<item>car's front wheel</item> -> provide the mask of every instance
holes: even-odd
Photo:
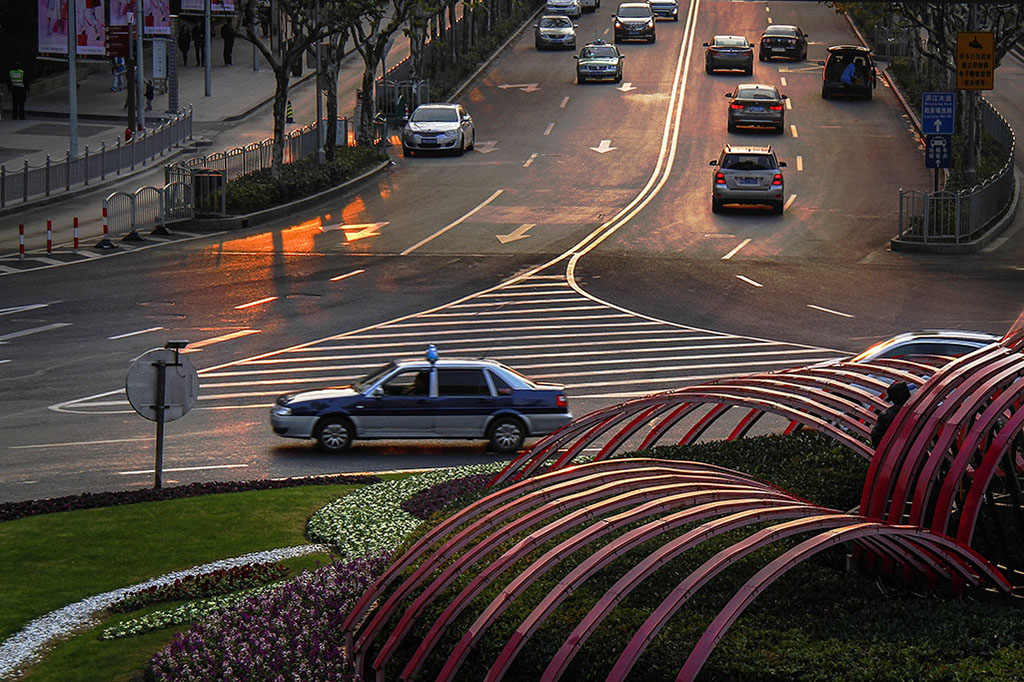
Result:
[[[402,153],[403,157],[408,157],[412,156],[413,153],[411,149],[404,145],[402,147]]]
[[[350,447],[353,439],[354,429],[350,421],[342,417],[326,417],[320,421],[316,429],[315,434],[318,449],[324,452],[334,454],[347,451]]]
[[[466,149],[466,143],[465,136],[463,133],[460,137],[458,145],[455,148],[455,153],[457,156],[461,156],[465,153]]]
[[[758,56],[759,61],[763,62],[767,61],[767,57],[766,55],[763,51],[759,51]]]
[[[522,422],[514,417],[500,417],[493,422],[489,430],[489,445],[492,450],[499,453],[506,454],[518,451],[522,446],[525,439],[525,429]]]
[[[706,62],[705,66],[705,70],[707,74],[713,74],[714,70],[711,64]]]

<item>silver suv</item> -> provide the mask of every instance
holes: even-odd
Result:
[[[768,206],[776,215],[783,212],[785,197],[783,176],[780,169],[786,167],[786,162],[779,162],[772,147],[745,147],[725,145],[719,158],[708,163],[715,168],[712,178],[712,212],[718,213],[727,205],[755,205]]]

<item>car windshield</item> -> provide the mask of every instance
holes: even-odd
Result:
[[[582,50],[581,57],[586,58],[614,58],[617,56],[615,48],[608,46],[600,46],[598,47],[587,47]]]
[[[543,17],[540,22],[540,28],[570,28],[572,25],[570,21],[567,17]]]
[[[455,109],[451,108],[418,108],[413,114],[410,120],[417,123],[430,122],[458,122],[458,115]]]
[[[774,89],[770,88],[748,87],[739,87],[735,95],[737,99],[753,99],[774,100],[778,99],[778,94]]]
[[[768,27],[764,32],[764,36],[779,36],[794,37],[797,35],[795,27],[779,26]]]
[[[618,16],[625,18],[648,18],[652,16],[649,7],[641,6],[630,7],[626,6],[621,6],[618,11]]]
[[[743,48],[747,47],[747,40],[743,37],[725,36],[715,37],[713,45],[716,47],[738,47]]]
[[[395,369],[396,365],[393,361],[375,370],[356,382],[352,384],[352,388],[360,393],[365,392],[371,386],[376,383],[386,375]]]
[[[766,154],[727,154],[721,166],[723,169],[747,171],[774,170],[776,166],[772,157]]]

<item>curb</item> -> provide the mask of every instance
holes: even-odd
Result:
[[[177,226],[191,230],[208,231],[226,231],[244,229],[279,217],[292,212],[303,209],[323,199],[329,198],[346,190],[351,186],[384,170],[393,164],[392,160],[387,160],[358,176],[348,180],[341,184],[318,193],[286,204],[243,215],[211,219],[197,218]]]

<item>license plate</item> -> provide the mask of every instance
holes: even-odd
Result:
[[[759,113],[763,113],[765,111],[764,107],[760,106],[751,106],[747,108],[751,112]]]
[[[759,185],[759,180],[755,177],[738,177],[737,180],[737,184],[744,185]]]
[[[772,50],[775,51],[784,51],[788,48],[784,47],[773,47]]]

